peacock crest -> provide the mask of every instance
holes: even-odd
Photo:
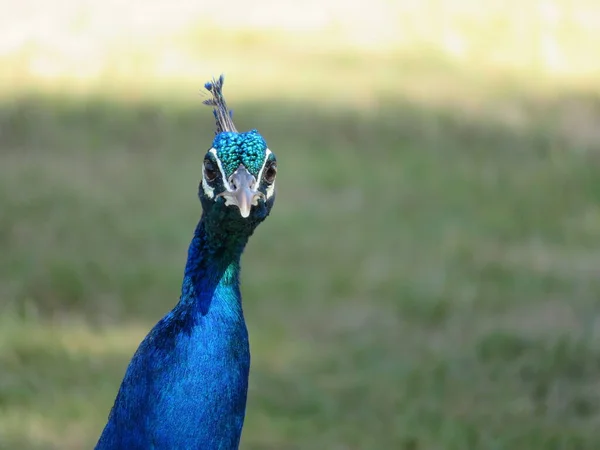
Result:
[[[233,111],[228,109],[222,90],[224,83],[224,76],[222,73],[217,80],[216,78],[204,84],[205,89],[211,93],[212,97],[202,102],[205,104],[213,107],[213,112],[216,122],[216,129],[215,134],[218,134],[222,132],[237,132],[237,131],[233,122]]]
[[[202,215],[196,227],[189,247],[179,302],[153,327],[134,355],[128,367],[96,450],[139,449],[158,448],[168,450],[198,448],[205,450],[238,449],[245,413],[250,365],[250,351],[239,286],[240,261],[242,252],[254,230],[269,214],[275,200],[276,158],[256,129],[240,133],[236,129],[222,92],[224,76],[204,84],[212,97],[203,102],[212,107],[216,123],[216,134],[211,147],[204,156],[201,181],[198,193],[202,208]]]

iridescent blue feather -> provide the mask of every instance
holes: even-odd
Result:
[[[274,197],[253,206],[249,217],[241,218],[239,210],[224,204],[223,198],[206,196],[201,189],[199,196],[204,209],[189,247],[179,303],[157,323],[140,345],[128,367],[105,428],[97,445],[96,450],[198,449],[207,450],[233,450],[238,448],[245,415],[250,359],[248,336],[243,314],[239,284],[240,258],[247,242],[257,225],[267,217],[273,204]],[[265,159],[266,144],[257,132],[237,133],[222,93],[223,76],[204,85],[213,95],[205,103],[213,107],[216,120],[218,144],[226,166],[226,159],[247,166],[255,175]]]

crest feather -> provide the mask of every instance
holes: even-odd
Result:
[[[213,112],[216,122],[216,130],[215,134],[218,134],[222,132],[237,132],[232,119],[233,111],[228,109],[222,92],[222,88],[224,83],[224,75],[220,75],[218,79],[213,78],[213,80],[205,83],[204,87],[211,93],[212,97],[203,101],[203,103],[213,107]]]

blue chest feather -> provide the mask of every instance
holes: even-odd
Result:
[[[156,325],[140,345],[128,368],[106,426],[96,449],[177,449],[230,450],[238,448],[245,413],[250,359],[247,330],[243,317],[239,287],[239,259],[247,237],[241,238],[225,249],[211,248],[201,222],[190,246],[180,303]]]

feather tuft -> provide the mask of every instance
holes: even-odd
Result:
[[[228,109],[222,92],[222,88],[224,83],[224,76],[220,75],[218,79],[214,79],[204,84],[205,89],[211,93],[212,97],[203,101],[203,104],[213,107],[213,112],[216,122],[216,130],[215,134],[217,135],[222,132],[237,132],[232,119],[233,117],[233,111]]]

